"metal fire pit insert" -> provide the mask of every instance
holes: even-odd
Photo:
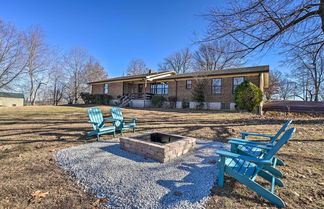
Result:
[[[196,139],[194,138],[176,135],[156,132],[147,133],[134,135],[127,137],[120,137],[120,145],[121,149],[140,155],[156,160],[160,162],[167,162],[188,152],[194,148],[196,144]]]

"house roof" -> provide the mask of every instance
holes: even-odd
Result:
[[[14,93],[4,92],[0,92],[0,97],[4,97],[15,98],[20,98],[24,99],[24,94],[20,93]]]
[[[124,76],[111,78],[109,79],[102,80],[90,82],[87,84],[92,84],[108,82],[115,81],[133,80],[135,80],[148,79],[148,80],[157,78],[165,76],[163,77],[167,77],[166,76],[177,74],[173,71],[169,71],[165,72],[155,72],[143,74],[135,75]]]
[[[269,66],[267,65],[263,66],[255,66],[251,67],[235,68],[221,70],[211,71],[201,71],[189,73],[179,74],[171,76],[170,76],[166,79],[172,79],[187,78],[191,78],[209,76],[226,75],[237,74],[248,73],[252,73],[269,72]]]
[[[89,84],[103,83],[107,82],[118,81],[123,81],[127,80],[128,81],[145,79],[150,80],[160,80],[158,79],[167,80],[172,79],[189,78],[202,77],[207,76],[228,75],[234,74],[251,73],[269,72],[269,68],[268,64],[263,66],[256,66],[250,67],[234,68],[221,70],[211,71],[201,71],[189,73],[177,74],[173,71],[163,72],[157,72],[144,74],[136,75],[125,76],[117,77],[99,81],[89,82]]]

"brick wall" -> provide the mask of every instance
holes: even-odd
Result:
[[[212,94],[211,83],[211,79],[207,79],[205,80],[206,84],[206,88],[205,95],[206,102],[223,102],[225,103],[234,102],[234,96],[232,92],[233,78],[234,77],[224,77],[226,78],[222,78],[222,84],[221,93],[219,94]],[[192,101],[192,89],[187,89],[186,86],[186,80],[179,80],[181,81],[177,81],[177,83],[174,81],[169,82],[169,96],[176,96],[176,92],[175,90],[177,85],[177,102],[178,101],[184,101],[188,102]],[[244,76],[245,80],[250,81],[254,83],[258,86],[259,86],[259,76],[247,76],[249,77],[245,77]],[[193,78],[192,83],[192,88],[195,86],[196,82]]]
[[[103,94],[104,90],[103,89],[103,84],[95,84],[97,85],[92,85],[92,92],[90,93],[95,94]]]
[[[109,86],[109,93],[107,94],[111,95],[115,100],[119,95],[122,96],[123,94],[123,83],[110,83]],[[95,84],[97,85],[92,85],[92,94],[103,94],[104,92],[104,84]]]
[[[113,97],[113,99],[115,99],[119,96],[122,96],[123,94],[123,83],[121,82],[117,83],[110,83],[109,86],[109,93],[107,93]]]

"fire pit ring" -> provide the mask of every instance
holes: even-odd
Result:
[[[178,157],[188,152],[194,148],[196,144],[196,140],[195,138],[177,135],[157,132],[151,132],[147,133],[139,134],[126,137],[120,137],[120,145],[121,149],[146,157],[156,160],[163,163],[168,162],[173,159]]]

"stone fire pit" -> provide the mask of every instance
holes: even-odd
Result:
[[[156,132],[147,133],[129,136],[130,137],[120,137],[120,145],[121,149],[140,155],[156,160],[163,163],[167,162],[188,152],[194,148],[196,144],[196,139],[194,138],[176,135]]]

